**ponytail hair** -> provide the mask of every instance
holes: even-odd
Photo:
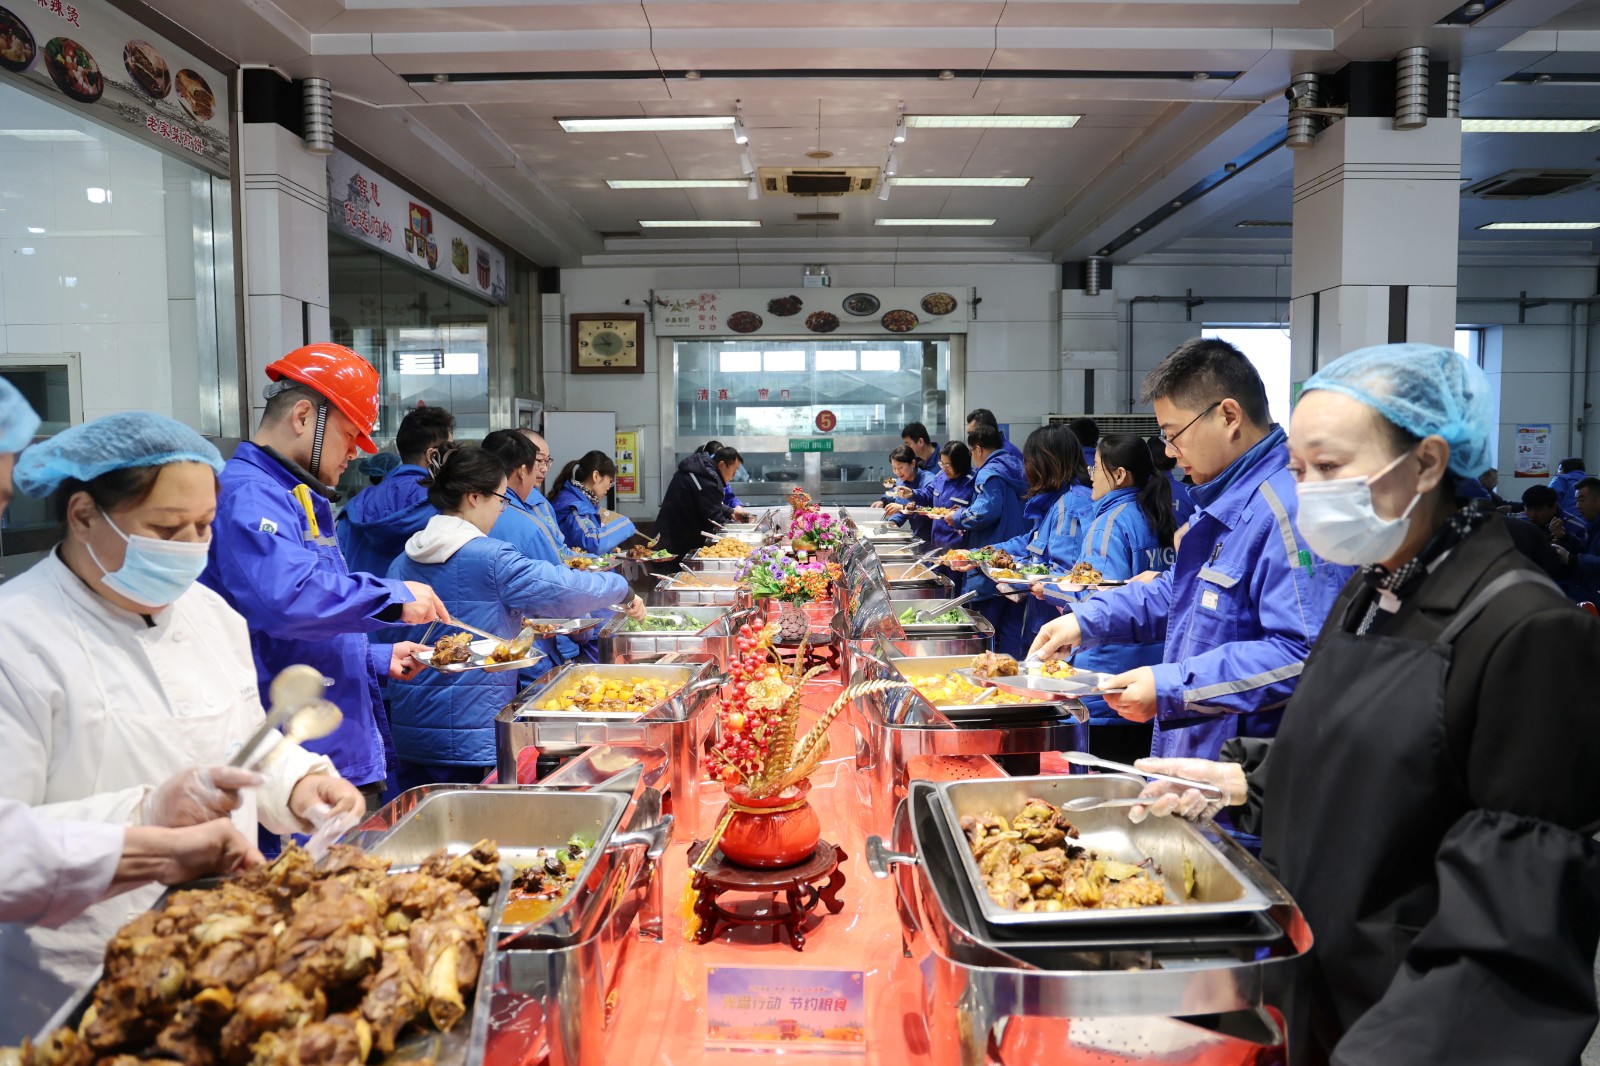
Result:
[[[1150,448],[1143,438],[1133,434],[1106,434],[1098,443],[1096,459],[1108,472],[1121,468],[1127,470],[1138,493],[1137,502],[1162,548],[1172,548],[1177,525],[1170,483],[1165,474],[1157,471]]]
[[[576,481],[580,486],[597,473],[614,478],[616,473],[616,465],[611,456],[601,450],[592,450],[578,459],[570,461],[562,468],[555,481],[549,494],[551,499],[557,498],[569,482]]]
[[[428,502],[441,513],[458,514],[465,497],[472,494],[495,495],[506,478],[505,465],[497,455],[478,446],[456,441],[447,441],[438,445],[439,455],[436,469],[430,477],[421,482],[428,490]]]

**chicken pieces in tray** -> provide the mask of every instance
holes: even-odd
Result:
[[[1041,799],[1031,798],[1011,820],[991,812],[960,819],[988,895],[1000,906],[1026,913],[1089,909],[1111,909],[1156,906],[1168,903],[1165,887],[1143,866],[1103,859],[1076,843],[1080,833],[1061,810]]]
[[[302,849],[290,849],[271,864],[207,889],[174,893],[163,909],[140,915],[121,929],[108,945],[103,976],[77,1029],[60,1029],[39,1045],[23,1044],[22,1066],[95,1066],[116,1061],[173,1060],[190,1066],[336,1066],[391,1055],[408,1027],[429,1024],[447,1032],[463,1018],[487,946],[483,906],[500,888],[498,847],[485,840],[464,855],[434,854],[414,872],[391,874],[387,862],[345,845],[334,847],[319,870]]]

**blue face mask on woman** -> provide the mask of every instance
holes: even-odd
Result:
[[[180,542],[123,533],[103,510],[101,514],[107,523],[127,544],[123,565],[115,571],[108,571],[95,554],[93,548],[85,544],[91,559],[102,570],[105,585],[135,603],[152,608],[168,607],[194,584],[206,567],[208,560],[209,541]]]

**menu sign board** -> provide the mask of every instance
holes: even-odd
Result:
[[[928,288],[893,288],[855,291],[799,288],[791,290],[743,289],[705,290],[658,290],[655,294],[654,331],[659,336],[730,335],[869,335],[878,336],[961,333],[967,331],[970,293],[966,287]]]
[[[617,470],[614,487],[618,499],[634,501],[641,499],[639,475],[639,430],[617,431],[614,454]]]
[[[864,972],[857,970],[836,970],[789,967],[718,966],[707,969],[706,1047],[743,1051],[810,1051],[853,1054],[866,1053]]]
[[[0,0],[0,57],[0,73],[23,82],[40,95],[74,105],[136,137],[181,150],[207,169],[227,174],[229,162],[227,79],[223,74],[154,34],[103,0]],[[36,131],[63,136],[73,131]]]
[[[402,259],[484,299],[506,303],[507,263],[504,253],[426,201],[382,177],[340,150],[329,156],[327,170],[331,228],[340,233]]]
[[[1515,478],[1546,479],[1555,475],[1550,463],[1552,424],[1518,424],[1516,428],[1516,446],[1517,450],[1514,474]]]

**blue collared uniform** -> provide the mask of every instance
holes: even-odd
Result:
[[[541,492],[534,488],[526,500],[508,487],[507,494],[509,502],[491,530],[491,537],[511,544],[530,559],[562,567],[570,554],[549,502]],[[569,638],[563,636],[537,642],[538,646],[551,659],[519,674],[526,683],[535,679],[551,666],[575,660],[580,654],[580,645]]]
[[[947,478],[941,470],[930,478],[925,478],[919,488],[914,491],[912,501],[920,507],[937,507],[958,510],[971,504],[974,494],[974,479],[970,473],[955,479]],[[908,520],[914,532],[931,547],[957,548],[965,544],[966,535],[964,531],[950,526],[942,520],[934,520],[920,513],[901,514],[891,520],[898,524],[905,524]]]
[[[1571,555],[1566,578],[1563,582],[1563,587],[1575,600],[1593,602],[1600,600],[1600,566],[1600,522],[1587,529],[1584,536]]]
[[[903,486],[912,489],[914,498],[916,490],[923,488],[929,482],[930,477],[922,467],[918,466],[913,469],[913,478],[909,481],[896,478],[896,488]],[[896,494],[896,490],[892,488],[883,493],[879,501],[883,503],[903,502],[902,498]]]
[[[386,768],[380,723],[383,713],[377,677],[386,676],[393,651],[388,644],[370,644],[366,634],[398,620],[402,605],[415,599],[402,581],[349,572],[332,531],[333,518],[329,502],[268,453],[250,442],[242,442],[224,467],[207,568],[200,579],[243,616],[248,624],[262,702],[270,707],[269,684],[281,669],[294,664],[308,664],[335,682],[325,696],[343,711],[343,723],[328,737],[303,743],[308,749],[328,756],[343,777],[360,786],[384,781]]]
[[[936,442],[930,442],[933,450],[927,459],[917,461],[917,466],[929,476],[934,476],[942,473],[940,447]]]
[[[1558,507],[1564,513],[1573,515],[1577,514],[1576,499],[1576,485],[1589,475],[1585,471],[1579,470],[1556,474],[1547,484],[1559,494]]]
[[[595,555],[603,555],[618,547],[636,532],[633,522],[620,514],[607,521],[602,519],[599,507],[576,482],[569,481],[551,504],[566,543],[572,548]]]
[[[1060,570],[1070,568],[1078,559],[1089,522],[1094,512],[1091,487],[1074,484],[1066,490],[1048,493],[1051,498],[1050,507],[1038,517],[1029,530],[994,546],[1005,550],[1019,562],[1027,564],[1044,564]],[[1030,498],[1030,502],[1048,494],[1042,493]]]
[[[413,464],[403,464],[387,474],[381,482],[358,493],[338,515],[335,532],[347,565],[352,572],[383,575],[403,550],[407,539],[425,526],[437,511],[428,501],[428,489],[421,483],[430,476],[426,468]]]
[[[1020,455],[1014,448],[1009,452],[1002,450],[994,452],[974,474],[974,502],[952,514],[956,527],[967,531],[969,549],[1004,542],[1026,531],[1021,495],[1027,488]],[[1024,622],[1021,606],[999,596],[993,583],[977,570],[965,574],[962,591],[978,590],[980,594],[974,605],[995,627],[995,649],[1012,655],[1019,654]]]
[[[1292,693],[1309,650],[1351,568],[1324,563],[1308,550],[1294,526],[1297,499],[1283,431],[1277,427],[1196,494],[1197,510],[1179,547],[1174,566],[1152,582],[1096,594],[1074,608],[1088,648],[1164,641],[1163,663],[1154,667],[1158,703],[1152,755],[1216,759],[1224,741],[1236,735],[1274,735],[1283,707]]]
[[[567,567],[529,558],[511,544],[481,535],[471,538],[444,561],[422,563],[403,553],[389,569],[391,579],[427,582],[452,609],[452,616],[490,632],[512,635],[520,629],[523,616],[577,617],[628,598],[628,581],[614,573],[579,573]],[[429,670],[409,684],[391,687],[392,726],[397,754],[405,761],[430,766],[487,767],[495,763],[494,718],[515,695],[519,684],[516,674],[474,671],[454,675]],[[396,627],[385,634],[395,640],[419,640],[427,626]],[[548,669],[548,662],[533,669]]]
[[[1173,470],[1166,473],[1170,485],[1174,511],[1178,527],[1182,528],[1192,516],[1196,508],[1189,486],[1183,482],[1177,471]]]

